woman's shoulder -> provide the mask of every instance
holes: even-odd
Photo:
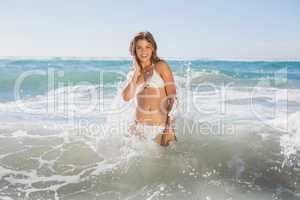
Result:
[[[170,68],[167,62],[167,61],[160,59],[162,60],[159,60],[156,64],[156,70],[161,73],[164,72],[170,71]]]
[[[168,65],[167,61],[163,59],[159,59],[156,63],[156,65]]]

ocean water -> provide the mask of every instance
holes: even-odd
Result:
[[[108,60],[68,58],[1,58],[0,63],[0,199],[8,200],[25,199],[129,199],[159,199],[236,200],[300,199],[300,62],[292,62],[183,60],[167,60],[174,74],[179,100],[174,113],[176,134],[179,142],[166,148],[139,140],[128,133],[128,125],[133,119],[136,101],[123,102],[120,96],[120,92],[126,81],[126,76],[132,65],[131,60]]]

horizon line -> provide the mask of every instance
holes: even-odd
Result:
[[[234,61],[257,62],[261,61],[262,63],[263,61],[270,62],[300,62],[300,58],[288,58],[290,59],[276,58],[271,59],[269,58],[262,58],[264,59],[258,58],[247,58],[249,59],[243,58],[221,58],[215,57],[217,58],[209,57],[164,57],[160,56],[160,58],[168,60],[181,61],[198,61],[196,60],[203,61]],[[35,60],[42,59],[58,59],[67,60],[69,59],[84,60],[130,60],[133,58],[126,56],[75,56],[0,56],[0,60],[7,59],[37,59]]]

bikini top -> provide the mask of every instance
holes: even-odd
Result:
[[[164,81],[155,69],[155,65],[153,65],[153,73],[151,77],[146,81],[144,87],[163,88],[165,86]],[[127,81],[129,81],[132,77],[134,73],[134,70],[130,71],[127,75]]]
[[[153,63],[153,73],[151,77],[145,82],[145,86],[144,87],[162,88],[165,86],[164,81],[161,77],[157,71],[156,73],[155,66]]]

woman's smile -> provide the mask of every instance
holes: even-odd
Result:
[[[152,55],[153,49],[152,44],[146,40],[138,40],[136,44],[136,52],[138,59],[139,59],[143,62],[151,61],[150,60]]]

